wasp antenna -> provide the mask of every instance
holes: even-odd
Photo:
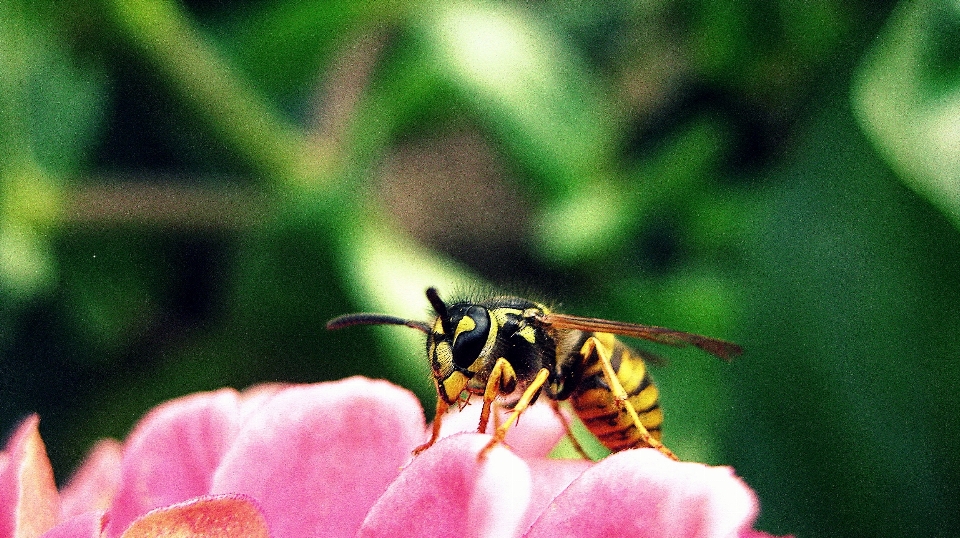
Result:
[[[428,299],[440,320],[443,329],[446,334],[452,335],[453,331],[450,325],[450,319],[446,305],[440,297],[437,289],[433,287],[429,287],[426,291],[426,295]]]
[[[416,329],[427,334],[430,334],[430,328],[426,323],[415,320],[410,320],[382,314],[368,313],[357,313],[355,314],[349,314],[337,317],[327,322],[326,327],[329,330],[336,330],[347,327],[358,325],[401,325]]]

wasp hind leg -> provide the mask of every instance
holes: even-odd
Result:
[[[539,371],[534,379],[526,389],[514,407],[512,412],[506,421],[497,427],[490,442],[482,449],[478,456],[478,460],[483,460],[491,449],[503,442],[508,431],[512,427],[534,399],[545,383],[549,376],[549,371],[545,368]]]
[[[628,413],[644,444],[659,451],[674,460],[678,460],[677,456],[657,439],[653,437],[640,420],[638,413],[630,402],[627,394],[620,382],[607,355],[606,347],[595,337],[588,338],[581,349],[581,356],[586,357],[595,352],[607,383],[619,407]]]

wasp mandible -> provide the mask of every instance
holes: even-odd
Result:
[[[465,404],[471,394],[483,397],[478,433],[485,433],[495,399],[501,398],[512,412],[507,420],[498,426],[480,457],[503,440],[520,415],[543,393],[548,397],[578,451],[586,456],[574,437],[565,418],[560,412],[558,402],[569,399],[575,412],[589,430],[608,448],[614,452],[636,447],[653,447],[671,458],[678,459],[661,441],[662,412],[658,392],[646,367],[645,360],[657,360],[655,355],[634,350],[619,341],[614,335],[623,335],[678,347],[692,345],[726,361],[743,352],[739,345],[721,340],[666,328],[554,313],[542,304],[514,296],[496,296],[481,300],[445,304],[434,287],[425,290],[436,316],[432,324],[375,313],[348,314],[328,321],[327,329],[336,329],[356,325],[405,325],[427,334],[426,347],[439,397],[430,440],[414,451],[420,453],[437,441],[443,416],[453,404]]]

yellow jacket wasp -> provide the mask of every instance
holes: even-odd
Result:
[[[502,397],[513,410],[508,420],[496,428],[493,438],[481,454],[503,441],[508,430],[529,405],[542,393],[546,394],[569,432],[569,426],[559,410],[558,402],[569,399],[576,413],[590,431],[613,452],[636,447],[652,447],[676,460],[675,455],[661,443],[662,412],[657,391],[643,360],[656,360],[655,355],[630,349],[613,335],[623,335],[678,347],[692,345],[725,360],[743,352],[738,345],[717,339],[665,328],[554,313],[541,304],[515,296],[496,296],[484,300],[445,304],[435,288],[426,289],[426,295],[436,314],[433,324],[381,314],[367,313],[349,314],[330,320],[326,328],[335,329],[356,325],[405,325],[427,334],[426,348],[439,396],[431,439],[415,450],[417,454],[435,443],[439,436],[442,418],[452,404],[465,403],[471,394],[482,396],[483,401],[478,432],[485,433],[493,402]],[[583,453],[571,434],[575,446]]]

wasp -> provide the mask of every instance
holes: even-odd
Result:
[[[328,330],[358,325],[403,325],[427,334],[426,348],[438,394],[431,438],[415,450],[416,455],[437,442],[442,417],[454,403],[462,407],[472,395],[483,396],[478,432],[485,433],[494,402],[499,399],[512,411],[507,420],[498,426],[480,458],[502,441],[523,412],[545,392],[577,450],[586,457],[559,408],[559,402],[567,400],[589,431],[613,452],[638,447],[653,447],[671,458],[677,458],[661,441],[662,412],[658,392],[645,363],[659,361],[656,355],[631,349],[614,336],[623,335],[678,347],[691,345],[727,361],[743,352],[737,344],[667,328],[554,313],[545,305],[515,296],[496,296],[481,300],[445,304],[433,286],[425,291],[436,316],[432,323],[373,313],[359,313],[340,316],[327,322]]]

